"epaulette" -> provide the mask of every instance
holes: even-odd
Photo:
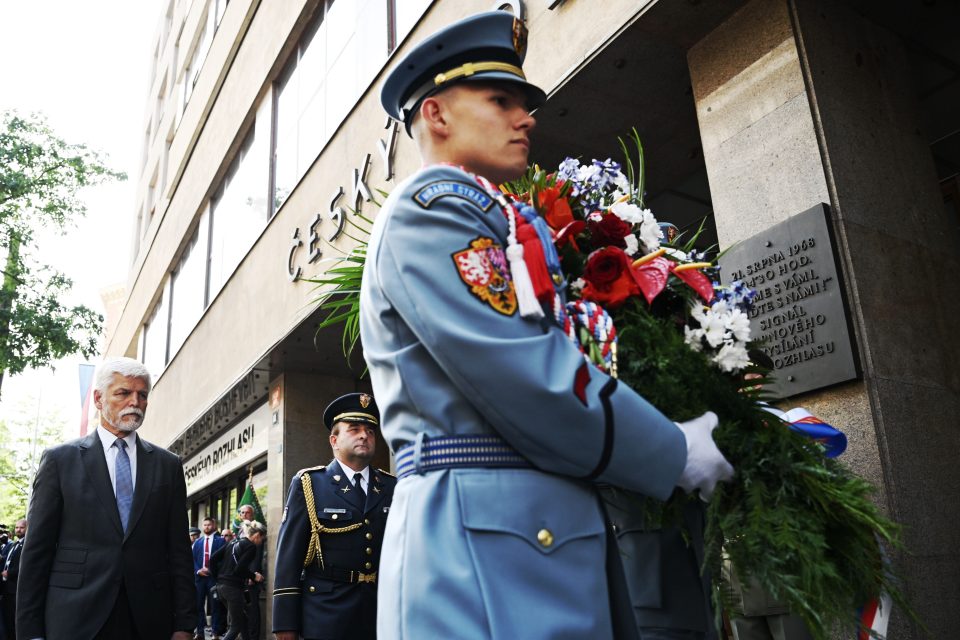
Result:
[[[395,478],[397,477],[393,474],[389,473],[389,472],[379,468],[376,468],[378,472],[390,477]]]
[[[298,479],[302,474],[306,472],[319,471],[325,470],[326,465],[320,465],[314,467],[306,468],[299,470],[295,475]]]

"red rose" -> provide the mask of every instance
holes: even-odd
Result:
[[[629,258],[621,249],[614,247],[606,247],[591,254],[587,262],[583,276],[586,283],[581,295],[583,299],[595,302],[610,309],[618,308],[631,296],[640,295],[640,290],[630,271],[631,264]]]
[[[607,246],[626,248],[626,243],[624,237],[628,235],[631,231],[631,225],[614,214],[610,213],[603,215],[600,220],[589,220],[588,225],[594,245],[598,247]]]

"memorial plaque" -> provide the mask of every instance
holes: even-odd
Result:
[[[731,247],[720,260],[722,281],[726,284],[738,280],[757,291],[750,317],[753,339],[762,341],[762,349],[772,360],[774,367],[774,383],[769,389],[778,396],[787,397],[856,378],[857,372],[840,275],[835,261],[826,205],[820,204]]]

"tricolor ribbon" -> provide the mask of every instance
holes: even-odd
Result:
[[[869,640],[874,637],[886,637],[892,604],[890,596],[883,592],[879,598],[873,598],[857,612],[859,626],[857,633],[856,640]]]
[[[762,409],[779,417],[788,425],[791,430],[811,438],[825,447],[825,456],[831,458],[841,455],[846,450],[847,440],[845,434],[801,407],[795,408],[785,412],[761,402]]]

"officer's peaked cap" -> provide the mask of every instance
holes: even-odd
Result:
[[[526,29],[523,22],[507,11],[497,10],[472,15],[444,28],[423,41],[398,62],[388,75],[381,90],[381,102],[387,113],[395,119],[404,122],[409,133],[410,121],[424,98],[461,82],[507,82],[516,84],[526,92],[529,109],[534,109],[547,99],[542,89],[526,81],[522,66],[526,51]]]
[[[367,424],[378,428],[380,417],[378,408],[372,395],[365,393],[352,393],[340,397],[330,403],[324,412],[323,417],[324,424],[328,429],[332,430],[333,425],[339,422],[351,422]]]

